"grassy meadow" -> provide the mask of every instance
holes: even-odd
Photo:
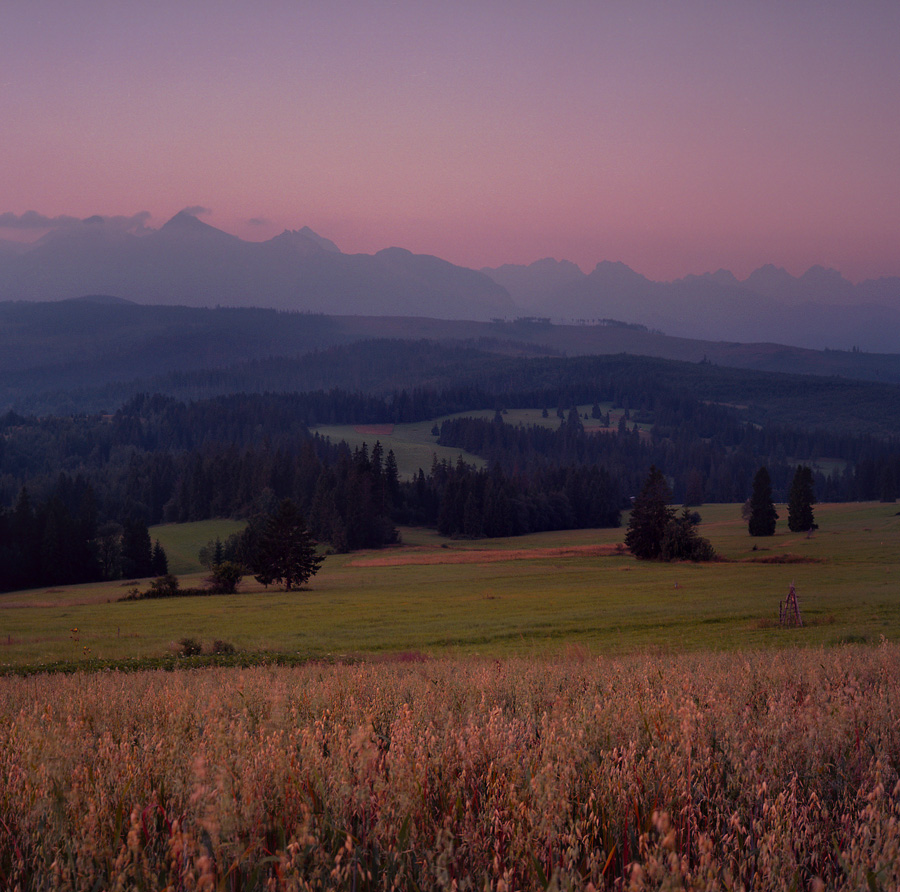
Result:
[[[438,445],[437,438],[431,432],[434,425],[452,417],[494,418],[494,410],[473,410],[422,422],[392,425],[355,426],[351,425],[319,425],[313,431],[336,442],[346,441],[352,449],[366,444],[370,450],[376,441],[380,442],[385,452],[394,451],[400,477],[407,479],[416,474],[420,468],[427,473],[435,456],[440,461],[447,460],[454,463],[460,456],[469,464],[479,468],[486,464],[483,458],[460,449]],[[543,418],[541,409],[510,409],[504,415],[505,424],[525,426],[540,425],[556,429],[560,423],[555,407],[548,407],[548,418]],[[585,430],[599,432],[606,429],[597,420],[590,418],[592,405],[582,405],[577,407],[582,417]],[[609,431],[616,431],[623,409],[613,407],[611,403],[600,403],[601,411],[610,414]],[[650,424],[638,423],[639,430],[649,430]],[[636,423],[632,420],[628,422],[630,429]]]
[[[787,532],[784,505],[775,537],[751,540],[737,505],[704,505],[702,530],[724,560],[709,564],[663,564],[640,562],[616,551],[625,528],[551,533],[502,540],[450,541],[428,530],[404,529],[402,546],[381,551],[329,556],[306,590],[294,592],[267,590],[248,577],[235,595],[119,603],[118,598],[147,581],[116,582],[0,594],[0,663],[6,668],[55,662],[159,657],[174,653],[181,637],[194,637],[208,646],[218,638],[245,652],[273,651],[314,658],[416,651],[431,655],[545,655],[577,646],[592,654],[620,654],[648,650],[669,652],[827,645],[900,639],[900,518],[896,504],[867,503],[815,506],[820,529],[810,537]],[[195,558],[201,544],[238,528],[230,521],[156,527],[150,533],[164,544],[184,586],[200,585],[205,575]],[[778,607],[794,581],[806,626],[785,630],[777,625]]]
[[[166,524],[153,527],[149,530],[152,541],[159,540],[166,553],[170,572],[176,575],[196,573],[202,569],[198,560],[199,550],[209,542],[218,538],[224,542],[232,534],[241,531],[245,526],[244,522],[225,519],[218,519],[182,524]]]

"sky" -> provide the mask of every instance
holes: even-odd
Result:
[[[158,226],[187,206],[208,223],[252,241],[308,225],[347,252],[371,252],[396,245],[476,268],[555,257],[575,261],[587,272],[602,260],[620,261],[660,281],[726,267],[740,277],[769,262],[798,275],[814,264],[837,268],[853,282],[900,272],[900,2],[867,0],[479,0],[315,0],[4,0],[0,5],[0,239],[31,239],[72,217],[108,216],[124,227]]]

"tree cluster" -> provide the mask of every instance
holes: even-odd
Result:
[[[0,510],[0,591],[46,586],[75,584],[110,579],[145,577],[167,572],[167,558],[159,542],[152,544],[146,525],[138,518],[127,518],[124,524],[98,525],[96,501],[92,487],[82,477],[72,478],[62,473],[44,501],[33,501],[28,489],[23,487],[12,510]]]
[[[709,541],[699,535],[696,529],[700,522],[700,515],[685,508],[679,516],[671,505],[671,490],[662,472],[652,465],[639,495],[634,500],[625,537],[625,544],[636,558],[644,560],[674,561],[679,560],[706,561],[714,559],[715,553]]]

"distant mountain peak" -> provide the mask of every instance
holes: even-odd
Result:
[[[304,226],[297,232],[301,235],[317,244],[325,250],[334,253],[342,253],[337,245],[331,240],[318,234],[308,226]]]
[[[161,235],[173,238],[194,240],[198,239],[215,240],[224,243],[237,243],[243,241],[239,238],[202,221],[195,215],[184,209],[170,219],[157,231],[157,235]]]
[[[331,240],[319,235],[306,225],[301,230],[292,230],[286,229],[281,233],[270,240],[270,244],[289,246],[305,255],[322,251],[335,254],[341,254],[339,247]]]
[[[820,265],[814,265],[807,270],[800,278],[800,282],[835,285],[850,284],[842,275],[839,271],[833,268],[827,268]]]
[[[727,286],[733,286],[738,284],[738,280],[730,270],[721,268],[713,272],[705,273],[703,277],[708,279],[720,285]]]
[[[595,280],[606,280],[622,284],[627,283],[650,283],[648,279],[628,266],[625,262],[604,260],[598,263],[588,277]]]
[[[173,230],[178,230],[201,231],[214,229],[216,228],[201,221],[196,215],[184,210],[177,213],[172,217],[161,227],[160,231]]]

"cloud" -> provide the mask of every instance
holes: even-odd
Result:
[[[149,211],[142,211],[130,216],[115,216],[103,218],[106,224],[115,226],[131,232],[141,232],[148,229],[146,224],[153,217]]]
[[[146,210],[130,216],[117,215],[111,216],[94,215],[84,219],[63,215],[52,217],[31,210],[21,214],[9,212],[0,213],[0,229],[26,230],[52,230],[69,229],[83,225],[103,225],[131,232],[141,232],[147,229],[147,223],[152,215]]]
[[[182,209],[181,213],[191,216],[197,217],[210,214],[211,213],[211,209],[201,206],[189,206]]]
[[[271,221],[265,218],[259,217],[253,217],[246,221],[248,225],[255,227],[260,227],[267,226],[271,225]]]
[[[81,222],[78,218],[66,216],[49,217],[32,210],[19,215],[11,212],[0,213],[0,228],[23,230],[40,230],[64,228],[74,226]]]

